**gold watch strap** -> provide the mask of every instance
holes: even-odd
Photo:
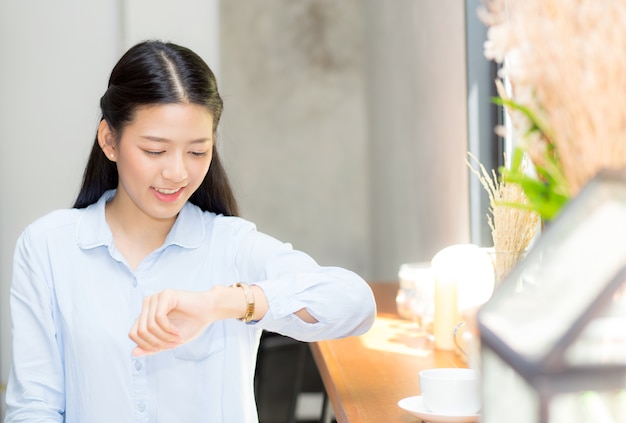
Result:
[[[255,304],[254,297],[252,291],[250,287],[247,283],[241,282],[236,283],[231,286],[242,288],[244,292],[246,303],[246,308],[245,312],[244,317],[240,318],[240,320],[246,323],[251,322],[255,309]]]

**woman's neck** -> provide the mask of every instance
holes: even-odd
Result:
[[[127,199],[119,198],[117,194],[114,198],[106,204],[105,213],[106,220],[111,230],[116,248],[124,257],[132,269],[136,269],[144,258],[163,244],[174,223],[176,218],[168,219],[156,219],[146,214]]]

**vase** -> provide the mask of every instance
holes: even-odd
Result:
[[[492,261],[494,272],[494,289],[498,289],[497,288],[508,274],[517,264],[521,260],[525,257],[527,251],[487,251]]]

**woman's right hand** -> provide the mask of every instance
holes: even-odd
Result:
[[[138,356],[152,354],[179,346],[194,339],[210,324],[218,320],[244,317],[246,306],[245,297],[242,289],[237,287],[215,286],[208,291],[198,292],[167,289],[145,298],[140,314],[130,330],[129,337],[138,345],[133,351],[133,355]],[[252,319],[259,320],[264,316],[268,308],[267,300],[262,290],[257,286],[251,286],[255,301],[255,312]]]
[[[155,353],[176,347],[190,341],[196,337],[211,323],[217,319],[213,298],[216,297],[214,290],[202,292],[184,291],[167,289],[144,299],[142,309],[128,336],[138,345],[133,351],[133,355],[138,356]],[[218,287],[222,289],[229,289],[224,287]]]

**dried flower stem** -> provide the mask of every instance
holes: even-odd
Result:
[[[476,157],[469,153],[467,154],[478,163],[480,171],[474,168],[469,161],[467,163],[471,170],[478,178],[488,194],[490,205],[489,210],[488,221],[492,234],[495,250],[503,252],[518,252],[526,250],[535,235],[539,220],[537,214],[531,211],[510,206],[506,204],[526,204],[527,200],[519,185],[499,181],[494,170],[490,175],[483,165],[479,163]]]
[[[539,222],[539,217],[534,211],[513,207],[507,204],[524,204],[528,201],[519,185],[499,181],[494,170],[490,174],[472,153],[468,153],[469,157],[477,162],[480,170],[473,167],[468,160],[467,163],[471,170],[478,178],[488,194],[490,204],[488,217],[488,221],[492,234],[495,257],[494,264],[498,281],[510,270],[518,260],[520,254],[526,250],[536,233]]]

